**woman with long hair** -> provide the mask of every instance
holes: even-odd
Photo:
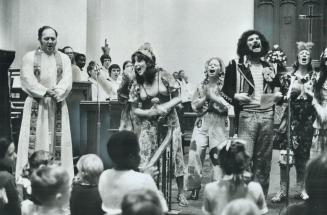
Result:
[[[190,145],[188,171],[187,184],[188,190],[192,191],[191,195],[189,198],[193,200],[197,200],[199,196],[199,192],[201,187],[201,181],[203,165],[206,153],[206,149],[209,147],[211,154],[218,151],[214,149],[216,148],[228,138],[228,128],[229,124],[227,103],[220,95],[224,80],[225,72],[225,67],[222,60],[217,57],[212,57],[205,62],[205,78],[197,88],[192,100],[192,108],[198,115],[195,123]],[[219,168],[214,168],[214,170],[218,170],[216,175],[219,175]],[[218,163],[212,162],[216,167]]]
[[[139,119],[139,124],[140,132],[139,136],[141,160],[140,168],[145,167],[155,152],[165,136],[167,130],[163,125],[173,126],[172,131],[172,143],[173,149],[172,156],[174,171],[174,175],[176,179],[178,188],[178,201],[180,206],[187,206],[188,204],[184,194],[184,185],[183,181],[185,168],[182,147],[181,132],[178,117],[175,108],[181,101],[179,94],[179,86],[173,76],[164,70],[155,66],[156,58],[149,43],[144,43],[132,56],[132,61],[134,65],[135,75],[136,80],[132,86],[130,92],[129,100],[132,102],[132,111]]]
[[[314,95],[313,102],[312,102],[316,112],[316,117],[317,117],[313,125],[315,131],[313,140],[313,144],[312,148],[314,148],[313,151],[315,151],[319,153],[323,152],[327,150],[327,80],[327,47],[321,55],[320,60],[320,74],[317,82],[315,86],[315,91]]]

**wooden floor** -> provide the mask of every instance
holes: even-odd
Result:
[[[270,188],[268,194],[268,198],[267,202],[269,210],[268,215],[279,215],[281,211],[285,206],[285,204],[279,204],[271,203],[270,199],[272,198],[279,189],[279,170],[278,161],[279,151],[274,151],[273,156],[271,173],[270,182]],[[192,215],[201,215],[203,214],[201,210],[202,204],[203,194],[203,190],[201,188],[200,196],[199,200],[195,201],[193,200],[189,200],[189,207],[182,207],[178,206],[176,197],[177,195],[177,188],[175,182],[173,185],[172,214],[177,213],[175,214]],[[295,173],[294,168],[292,168],[290,178],[291,187],[290,192],[290,203],[295,203],[300,201],[295,198]],[[206,159],[204,170],[204,178],[202,182],[202,188],[210,181],[210,167],[208,159]],[[185,156],[187,162],[187,152]],[[189,149],[186,149],[186,153],[187,151]]]

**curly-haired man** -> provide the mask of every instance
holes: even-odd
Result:
[[[268,191],[270,170],[271,166],[272,150],[274,108],[274,103],[278,101],[282,96],[279,91],[278,82],[275,77],[275,73],[273,69],[263,58],[267,53],[269,49],[269,43],[260,32],[253,30],[249,30],[242,34],[238,42],[237,53],[239,58],[235,60],[231,60],[229,64],[226,68],[226,73],[223,90],[223,96],[229,102],[234,105],[236,124],[237,122],[236,130],[238,137],[246,140],[246,152],[250,155],[252,163],[252,171],[254,179],[260,183],[266,196]]]

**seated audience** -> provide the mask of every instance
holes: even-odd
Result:
[[[82,156],[77,163],[78,173],[74,182],[70,200],[70,205],[71,215],[79,215],[86,214],[99,215],[104,214],[101,208],[101,203],[102,203],[98,189],[98,184],[100,175],[104,169],[102,160],[98,156],[94,154],[88,154]]]
[[[288,207],[282,214],[285,215],[327,215],[327,200],[326,202],[327,196],[327,154],[323,154],[311,160],[308,164],[306,169],[305,182],[305,189],[309,197],[308,199],[298,204],[292,205]]]
[[[34,202],[27,200],[23,201],[22,206],[22,215],[28,215],[32,214],[35,215],[66,215],[70,214],[68,208],[71,189],[71,183],[69,175],[67,171],[62,167],[55,165],[49,165],[45,166],[42,166],[35,171],[33,173],[31,177],[32,197],[34,200]]]
[[[5,138],[0,138],[0,195],[0,215],[21,215],[20,202],[15,182],[15,178],[12,173],[15,157],[16,159],[15,147],[14,143],[10,142]]]
[[[260,214],[264,214],[268,212],[264,194],[262,188],[258,182],[249,182],[247,185],[244,175],[245,170],[248,168],[249,161],[249,157],[246,153],[244,143],[241,139],[233,139],[225,141],[225,144],[219,152],[219,156],[215,155],[211,155],[214,162],[219,162],[220,165],[223,172],[223,176],[221,180],[207,184],[205,188],[204,195],[203,211],[205,214],[216,215],[221,215],[222,211],[228,203],[235,199],[244,198],[251,200],[257,205],[260,210]]]
[[[33,172],[41,166],[44,165],[48,165],[48,164],[53,162],[53,158],[50,154],[49,152],[43,150],[40,150],[36,151],[30,156],[28,160],[28,164],[26,166],[23,171],[23,175],[18,177],[17,178],[17,185],[20,195],[21,199],[25,200],[26,199],[31,199],[31,185],[30,178]]]
[[[106,170],[101,174],[99,182],[99,190],[102,201],[102,209],[109,214],[121,214],[121,204],[124,196],[134,190],[145,189],[149,189],[156,193],[156,194],[160,200],[163,211],[168,211],[165,199],[161,195],[152,177],[148,174],[137,172],[140,162],[140,156],[139,154],[140,150],[138,140],[136,135],[129,131],[122,131],[112,135],[107,144],[107,150],[110,157],[113,162],[114,168]]]
[[[136,190],[132,192],[131,192],[124,196],[121,206],[122,211],[122,215],[162,215],[164,214],[161,206],[160,201],[155,192],[154,192],[150,190]]]
[[[260,213],[260,212],[257,206],[251,201],[243,198],[241,199],[237,199],[230,202],[225,208],[222,213],[222,215],[259,215]]]

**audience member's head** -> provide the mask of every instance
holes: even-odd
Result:
[[[179,70],[178,73],[180,79],[182,80],[182,79],[186,81],[187,83],[188,81],[188,76],[186,74],[184,70]]]
[[[43,206],[56,207],[62,207],[68,203],[69,201],[71,189],[70,188],[70,178],[68,172],[62,167],[55,165],[50,165],[46,166],[42,166],[35,171],[33,173],[31,178],[32,196],[39,204]]]
[[[119,65],[117,64],[113,64],[111,65],[110,65],[108,69],[109,75],[112,79],[117,80],[117,79],[119,75],[121,70]]]
[[[52,164],[53,160],[53,156],[48,152],[43,150],[39,150],[34,152],[29,156],[28,161],[28,165],[24,171],[24,175],[28,177],[32,174],[32,172],[41,166],[45,165]]]
[[[78,161],[76,166],[77,166],[79,176],[81,181],[92,185],[97,185],[101,173],[103,172],[104,168],[103,163],[99,156],[95,154],[86,154],[81,157]]]
[[[131,192],[124,196],[121,206],[122,211],[122,215],[163,215],[163,210],[161,206],[160,201],[156,194],[153,191],[149,190],[136,190],[132,192]]]
[[[86,56],[84,54],[78,53],[77,53],[75,57],[75,62],[78,67],[82,70],[84,67],[86,63]]]
[[[260,212],[257,206],[253,201],[247,199],[241,198],[243,199],[237,199],[232,201],[226,206],[222,212],[222,215],[260,215]]]
[[[114,168],[118,170],[131,170],[129,169],[137,170],[140,163],[140,157],[139,152],[140,150],[137,136],[132,132],[128,131],[121,131],[112,135],[107,144],[107,151],[114,164]]]
[[[0,138],[0,159],[7,159],[13,161],[15,160],[16,156],[15,150],[15,146],[13,142],[11,142],[6,138],[2,138],[4,137]]]
[[[69,56],[70,59],[73,64],[74,60],[74,52],[72,48],[73,47],[67,46],[65,46],[62,50],[64,51],[62,52]]]
[[[89,76],[90,77],[94,79],[96,79],[97,73],[95,69],[96,65],[96,62],[94,61],[90,61],[87,67],[87,73]]]
[[[228,175],[235,174],[242,174],[244,170],[248,167],[249,163],[249,157],[245,151],[245,142],[239,139],[231,139],[233,140],[228,140],[226,141],[226,145],[220,150],[218,158],[220,166],[224,173]]]
[[[309,196],[309,202],[316,204],[320,206],[323,206],[326,211],[327,209],[326,203],[327,195],[327,154],[323,154],[309,161],[306,171],[305,182],[305,189]]]
[[[108,70],[112,60],[111,61],[111,57],[107,54],[102,54],[104,55],[101,55],[100,59],[102,66],[106,68]]]

